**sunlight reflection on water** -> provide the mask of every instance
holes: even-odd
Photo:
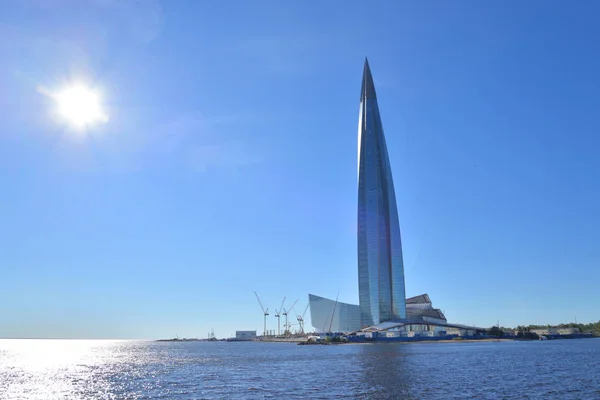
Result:
[[[600,374],[600,340],[568,340],[547,342],[436,344],[377,344],[330,346],[299,346],[277,343],[167,343],[135,341],[63,340],[0,340],[0,399],[82,399],[221,398],[247,399],[262,398],[322,398],[401,399],[524,398],[600,398],[600,384],[597,379]]]

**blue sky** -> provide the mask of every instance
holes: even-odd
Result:
[[[357,141],[358,100],[364,56],[370,57],[394,175],[404,250],[407,295],[427,292],[452,322],[489,326],[532,323],[587,322],[600,320],[597,285],[600,280],[598,153],[600,71],[598,3],[589,0],[570,4],[558,1],[346,2],[209,1],[11,0],[0,6],[0,337],[148,338],[205,335],[213,327],[218,336],[229,336],[237,329],[262,329],[262,315],[252,291],[256,290],[272,311],[285,295],[305,308],[309,292],[350,302],[358,302],[356,263]],[[110,120],[79,133],[52,116],[53,101],[41,92],[57,90],[76,78],[100,92]]]

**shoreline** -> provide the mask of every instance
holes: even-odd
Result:
[[[432,344],[443,343],[447,344],[452,343],[471,343],[484,342],[488,343],[493,342],[512,342],[517,340],[504,338],[502,339],[493,339],[487,338],[485,339],[476,339],[454,340],[450,339],[446,340],[432,340],[410,341],[376,341],[346,342],[300,342],[296,344],[303,345],[369,345],[382,344],[401,345],[424,344]]]
[[[291,344],[314,345],[327,345],[350,344],[401,344],[436,343],[476,343],[481,342],[485,343],[496,342],[514,342],[537,341],[537,339],[507,338],[509,337],[491,338],[487,338],[475,339],[471,338],[467,339],[452,339],[430,340],[426,339],[422,340],[409,340],[405,341],[399,340],[368,340],[360,341],[338,342],[326,342],[308,343],[306,338],[276,338],[245,340],[233,340],[219,339],[215,340],[199,339],[163,339],[153,340],[156,342],[241,342],[264,343],[284,343]],[[562,339],[552,339],[552,341],[557,340],[572,340],[580,338],[566,338]]]
[[[379,344],[383,343],[402,344],[431,343],[466,343],[489,342],[501,342],[524,341],[529,341],[527,340],[521,340],[510,338],[493,338],[471,339],[463,339],[457,340],[453,339],[435,340],[416,340],[406,341],[380,340],[382,341],[374,340],[339,342],[323,342],[307,343],[306,339],[300,338],[293,338],[289,339],[279,338],[278,339],[262,340],[255,340],[252,342],[282,343],[294,343],[306,345],[323,345],[356,344]]]
[[[465,343],[488,342],[508,342],[517,341],[516,339],[508,338],[485,338],[483,339],[463,339],[457,340],[451,339],[437,340],[433,340],[411,341],[403,342],[399,341],[398,343],[404,343],[408,344],[417,343]]]

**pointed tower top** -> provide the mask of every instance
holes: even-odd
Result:
[[[361,102],[365,99],[376,99],[376,94],[372,76],[368,61],[369,60],[365,57],[362,85],[361,92]]]

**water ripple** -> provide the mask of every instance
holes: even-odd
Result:
[[[221,399],[405,399],[600,399],[600,340],[571,340],[544,342],[467,343],[455,344],[376,344],[333,346],[298,346],[280,343],[216,343],[196,342],[174,343],[134,341],[13,340],[0,340],[0,400],[23,399]]]

